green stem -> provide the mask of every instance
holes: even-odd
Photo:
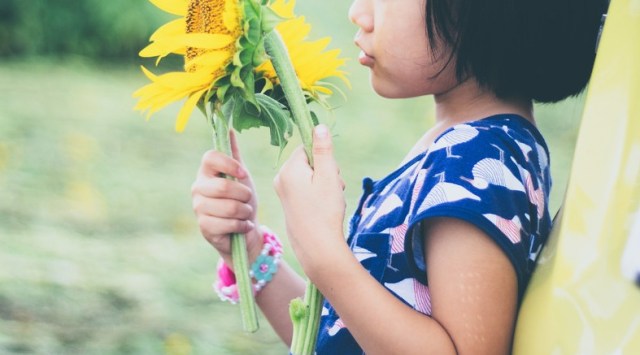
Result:
[[[273,30],[265,37],[265,49],[270,58],[278,77],[291,111],[293,119],[299,130],[304,147],[311,166],[313,166],[312,153],[312,137],[314,125],[305,97],[300,86],[298,77],[293,66],[286,47],[277,31]]]
[[[239,295],[239,302],[244,330],[251,333],[256,332],[259,328],[256,306],[253,293],[251,279],[249,275],[249,266],[248,255],[245,235],[235,233],[231,235],[231,245],[234,271]],[[222,114],[219,110],[212,110],[212,122],[214,129],[216,150],[230,156],[232,155],[229,137],[229,127],[227,119]]]
[[[300,339],[300,336],[295,337],[295,334],[303,334],[303,329],[306,325],[307,320],[308,316],[308,311],[307,306],[303,300],[299,298],[297,298],[291,301],[289,311],[292,322],[293,328],[293,332],[294,336],[290,348],[290,352],[295,355],[300,354],[303,345],[302,343],[303,339]]]
[[[294,120],[300,133],[305,150],[311,166],[313,166],[312,147],[313,121],[308,106],[289,56],[287,49],[277,31],[273,30],[265,37],[265,48],[270,58],[278,76]],[[323,298],[322,293],[308,280],[304,303],[309,308],[304,323],[294,329],[292,344],[296,345],[290,349],[294,355],[310,355],[314,354]]]
[[[310,282],[308,282],[305,297],[308,295],[308,301],[309,311],[305,328],[305,334],[301,354],[314,354],[316,339],[318,334],[320,317],[323,300],[323,296],[315,286]]]

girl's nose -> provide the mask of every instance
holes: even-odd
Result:
[[[374,27],[373,14],[373,10],[371,0],[355,0],[352,4],[350,8],[348,13],[350,21],[360,27],[363,31],[368,32],[372,32]]]

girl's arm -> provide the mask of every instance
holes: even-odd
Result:
[[[273,328],[285,344],[290,348],[293,332],[292,322],[289,315],[289,304],[293,299],[304,296],[306,283],[283,259],[278,270],[271,281],[256,295],[256,301],[261,310]]]
[[[309,169],[302,151],[298,150],[283,167],[275,182],[276,187],[285,211],[288,232],[292,246],[305,272],[334,307],[348,328],[365,352],[373,354],[407,353],[460,354],[505,354],[509,352],[516,313],[517,283],[514,270],[506,256],[493,241],[476,227],[461,221],[452,219],[435,219],[430,221],[425,229],[425,249],[433,316],[426,316],[410,308],[396,298],[364,269],[353,255],[344,241],[342,227],[344,216],[344,202],[338,168],[332,156],[330,137],[325,133],[314,136],[314,152],[315,170]]]
[[[193,208],[198,220],[202,235],[218,252],[227,265],[233,266],[229,236],[230,233],[246,233],[249,260],[250,264],[257,258],[263,248],[262,233],[257,220],[257,202],[255,190],[250,174],[242,162],[234,134],[232,132],[231,139],[233,158],[219,152],[209,151],[203,157],[197,178],[192,187]],[[290,344],[292,336],[292,324],[289,316],[288,305],[291,299],[303,296],[306,283],[283,260],[278,271],[273,278],[256,296],[256,302],[279,336],[285,343]],[[237,181],[225,179],[220,174],[235,177]]]

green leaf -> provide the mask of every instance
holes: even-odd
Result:
[[[262,30],[260,20],[257,18],[253,18],[251,19],[245,20],[245,33],[244,37],[253,45],[257,45],[260,41],[262,37]]]
[[[263,78],[259,79],[263,82],[263,86],[261,92],[259,93],[264,94],[269,91],[274,89],[273,83],[268,79],[266,78]]]
[[[251,67],[245,67],[241,72],[241,77],[245,86],[245,90],[241,90],[243,96],[248,102],[252,104],[259,109],[259,107],[255,97],[255,76],[253,71]]]
[[[259,44],[255,47],[255,51],[253,53],[253,66],[256,67],[260,66],[262,64],[270,58],[266,53],[266,51],[264,45],[264,38],[262,38]]]
[[[226,75],[216,80],[213,86],[218,87],[227,86],[231,84],[229,75]]]
[[[233,101],[235,101],[232,114],[233,118],[233,125],[234,129],[240,132],[247,129],[253,128],[257,128],[265,126],[265,122],[261,121],[260,113],[253,105],[248,103],[242,98],[237,98]]]
[[[271,31],[281,22],[286,19],[277,14],[277,13],[267,6],[262,6],[262,16],[261,27],[263,32],[267,33]]]
[[[252,64],[254,56],[255,48],[246,48],[239,52],[239,54],[240,62],[242,66],[246,66]]]
[[[236,67],[231,74],[231,85],[240,88],[245,88],[244,84],[241,78],[241,67]]]
[[[215,93],[217,98],[219,102],[225,102],[225,96],[228,91],[230,87],[230,85],[226,85],[218,87]]]
[[[268,127],[270,131],[270,143],[275,146],[279,147],[281,153],[293,133],[294,125],[289,111],[281,103],[267,95],[261,94],[256,94],[255,97],[257,103],[257,107],[243,97],[239,96],[235,97],[232,117],[233,127],[239,132],[251,128]]]
[[[246,0],[247,3],[248,1],[251,6],[251,10],[252,9],[254,13],[259,13],[260,9],[260,3],[263,2],[264,2],[264,0],[259,2],[260,1],[254,0]]]
[[[293,135],[294,124],[289,111],[287,111],[285,106],[269,96],[257,93],[256,98],[261,108],[261,119],[267,122],[269,126],[271,135],[271,144],[280,147],[280,153],[288,143],[288,139]]]

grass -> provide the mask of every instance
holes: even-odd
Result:
[[[0,287],[0,353],[160,354],[252,354],[282,353],[287,351],[263,318],[257,335],[242,334],[238,309],[219,301],[211,289],[217,256],[199,234],[191,211],[190,188],[202,154],[212,146],[209,128],[203,119],[195,114],[184,134],[173,133],[173,122],[178,106],[162,112],[148,122],[132,110],[131,93],[145,81],[136,68],[93,66],[81,61],[0,62]],[[434,120],[431,99],[392,101],[377,98],[368,85],[367,72],[351,60],[348,67],[354,87],[346,102],[337,101],[338,110],[323,119],[333,125],[337,155],[347,186],[348,213],[354,210],[363,176],[380,178],[396,167],[407,151]],[[561,201],[572,156],[581,108],[581,99],[536,109],[540,127],[551,148],[555,186],[551,205],[555,210]],[[254,176],[260,198],[259,219],[284,237],[282,214],[270,183],[277,170],[277,149],[263,149],[268,140],[265,131],[250,131],[240,137],[245,158]],[[299,8],[315,26],[316,32],[335,37],[335,45],[346,49],[346,57],[357,58],[357,51],[350,44],[355,29],[346,21],[347,2],[329,1],[325,2],[300,2]],[[285,158],[297,142],[293,142],[284,153]],[[296,266],[290,253],[285,257]]]

